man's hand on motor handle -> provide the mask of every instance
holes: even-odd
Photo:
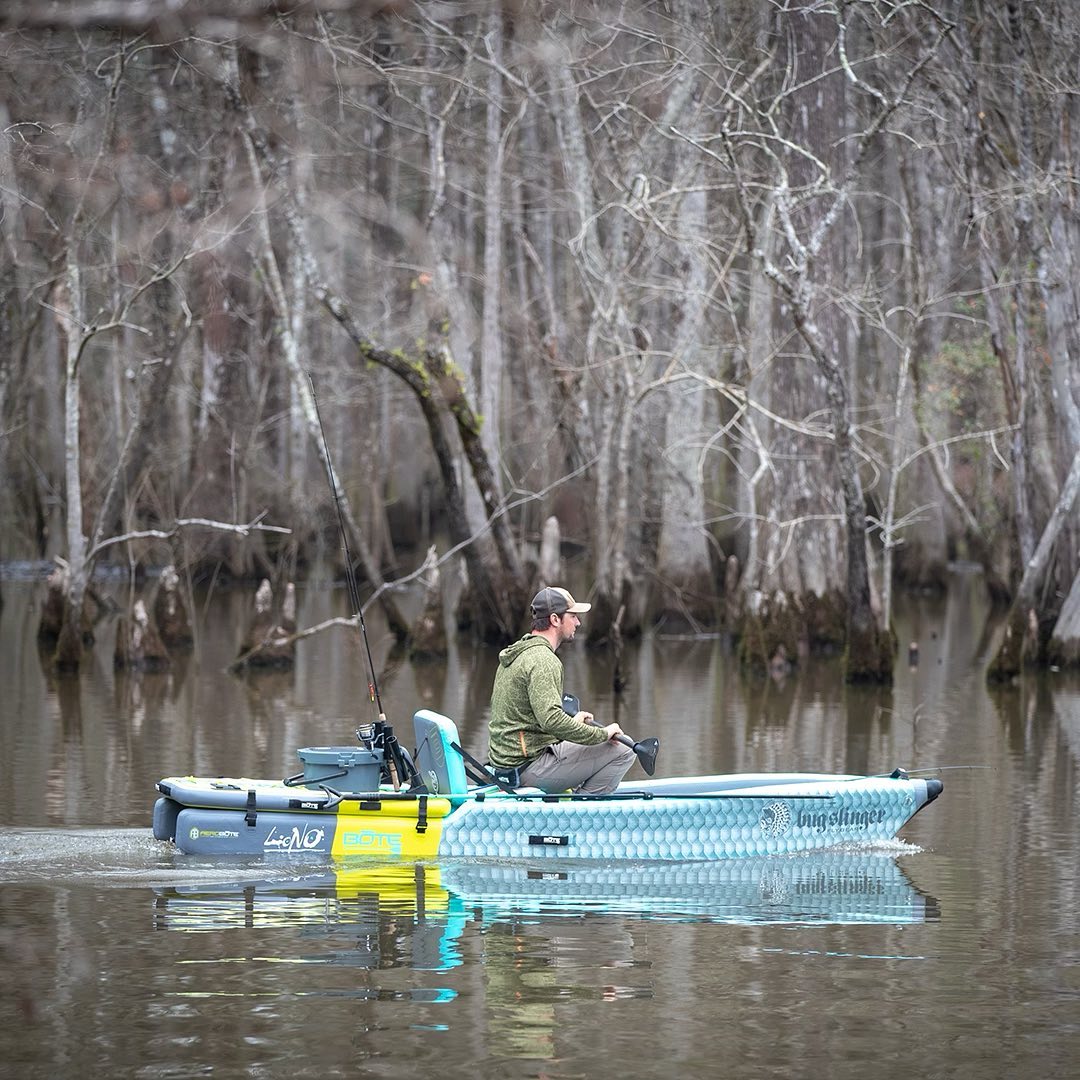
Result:
[[[613,723],[606,725],[599,724],[595,719],[592,713],[585,711],[580,711],[575,715],[575,719],[589,726],[602,727],[607,734],[609,740],[614,739],[618,736],[624,734],[619,723]]]

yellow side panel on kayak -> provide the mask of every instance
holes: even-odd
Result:
[[[347,858],[359,856],[387,856],[411,858],[430,858],[437,854],[441,829],[441,819],[449,812],[451,803],[447,799],[429,798],[427,802],[427,821],[423,832],[418,831],[420,802],[412,803],[384,801],[379,809],[361,810],[359,802],[344,800],[338,809],[332,852],[333,858]]]

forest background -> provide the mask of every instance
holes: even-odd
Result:
[[[890,618],[896,588],[941,589],[953,562],[977,563],[1006,616],[991,677],[1012,678],[1027,664],[1080,663],[1080,221],[1077,196],[1080,12],[1069,1],[678,0],[452,3],[70,0],[7,4],[0,16],[0,534],[4,559],[58,560],[56,662],[78,668],[95,569],[177,566],[186,580],[266,577],[279,588],[336,540],[328,458],[366,602],[378,602],[401,643],[415,637],[394,584],[450,561],[463,572],[457,623],[488,642],[517,636],[531,591],[558,572],[560,549],[590,598],[589,643],[616,642],[653,624],[730,634],[751,668],[789,664],[817,649],[842,651],[849,679],[889,680],[896,653]]]

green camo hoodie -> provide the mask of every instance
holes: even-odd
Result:
[[[529,633],[501,651],[491,698],[489,741],[489,758],[494,765],[505,767],[519,767],[531,762],[547,747],[562,740],[589,745],[604,743],[608,737],[605,730],[580,723],[562,709],[563,666],[545,638]]]

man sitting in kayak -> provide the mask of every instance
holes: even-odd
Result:
[[[570,717],[563,709],[563,665],[555,653],[562,643],[573,639],[582,614],[590,610],[591,604],[576,602],[567,590],[549,586],[538,591],[531,604],[532,631],[500,652],[490,705],[489,760],[500,779],[514,786],[530,786],[549,792],[571,790],[576,793],[601,794],[613,791],[634,762],[634,751],[614,740],[623,733],[618,723],[591,727],[592,714],[583,710]]]

